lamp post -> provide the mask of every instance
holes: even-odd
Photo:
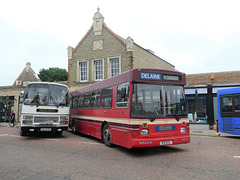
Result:
[[[195,109],[194,118],[197,122],[197,118],[198,106],[198,92],[196,88],[195,93],[195,100],[196,98],[195,103]]]

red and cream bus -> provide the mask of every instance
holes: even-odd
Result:
[[[70,93],[71,97],[70,119],[69,126],[74,133],[81,133],[102,139],[106,146],[110,146],[114,144],[129,148],[151,147],[190,143],[189,126],[189,120],[187,117],[184,90],[184,86],[186,82],[185,74],[180,72],[154,69],[134,69],[102,81],[81,88]]]

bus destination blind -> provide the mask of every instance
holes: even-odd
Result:
[[[146,80],[161,81],[181,81],[181,76],[177,75],[172,75],[166,74],[156,73],[144,72],[140,72],[140,79],[142,80]]]

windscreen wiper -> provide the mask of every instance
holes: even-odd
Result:
[[[178,115],[178,110],[177,112],[178,108],[177,110],[178,107],[176,103],[175,116],[175,118],[178,122],[180,119]]]
[[[37,99],[37,103],[36,107],[38,107],[40,105],[40,101],[41,100]]]
[[[151,119],[150,122],[154,122],[154,121],[156,118],[155,119],[156,115],[159,115],[157,111],[157,106],[155,106],[154,109],[155,113],[156,112]]]

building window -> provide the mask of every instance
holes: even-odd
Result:
[[[119,58],[111,58],[110,61],[110,76],[112,77],[118,75],[120,70],[119,69]]]
[[[197,97],[199,98],[191,97],[187,97],[186,100],[187,105],[188,109],[187,111],[188,117],[191,123],[207,123],[207,115],[206,111],[207,111],[206,101],[206,97]]]
[[[102,60],[95,60],[94,63],[94,69],[95,81],[103,80],[103,65]]]
[[[87,62],[80,62],[79,67],[80,65],[80,82],[86,82],[87,80]]]

